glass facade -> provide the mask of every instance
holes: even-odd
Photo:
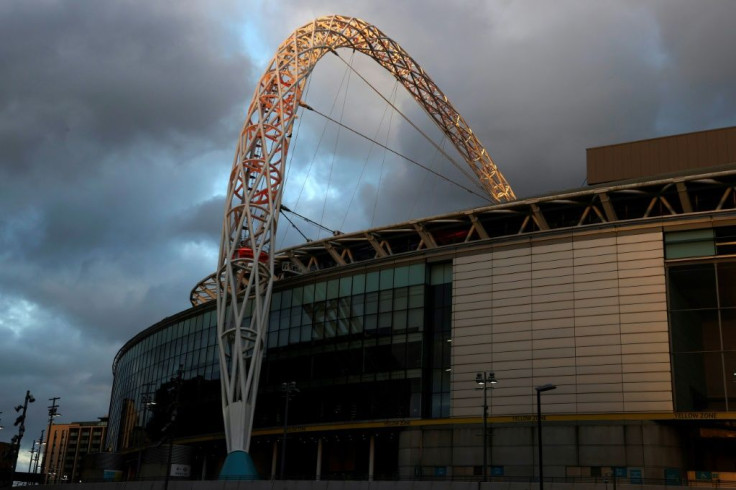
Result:
[[[295,381],[301,392],[290,401],[289,423],[302,424],[395,418],[449,417],[449,350],[452,264],[416,264],[367,271],[316,282],[298,281],[287,287],[278,285],[272,299],[267,347],[263,363],[255,421],[256,427],[272,427],[282,423],[283,402],[281,383]],[[108,449],[115,450],[137,447],[144,441],[156,442],[170,417],[177,390],[181,390],[179,398],[177,437],[222,432],[219,373],[215,312],[213,304],[191,309],[153,326],[128,343],[115,359],[115,377],[111,399]],[[179,371],[182,379],[180,384],[175,381]]]
[[[736,251],[736,227],[720,227],[665,233],[665,255],[669,262],[667,270],[667,287],[673,373],[676,411],[726,411],[736,409],[736,259],[732,258]]]

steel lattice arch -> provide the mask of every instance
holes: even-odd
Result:
[[[351,48],[372,58],[395,77],[409,92],[460,152],[493,202],[506,202],[515,198],[513,191],[464,119],[419,65],[396,43],[374,26],[356,18],[334,15],[319,18],[297,29],[281,44],[257,86],[239,137],[227,193],[217,271],[193,289],[191,300],[196,305],[202,297],[215,296],[217,301],[218,336],[221,370],[223,412],[227,445],[229,454],[248,451],[274,275],[274,254],[273,245],[282,196],[284,169],[294,122],[308,78],[316,63],[326,54],[340,48]]]

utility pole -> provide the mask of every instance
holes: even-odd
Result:
[[[48,408],[49,419],[46,446],[43,457],[41,467],[44,474],[44,479],[43,477],[44,484],[48,483],[48,473],[46,470],[46,462],[50,444],[51,431],[51,427],[53,423],[54,418],[60,415],[57,410],[58,410],[57,400],[61,397],[54,397],[49,399],[52,403]]]

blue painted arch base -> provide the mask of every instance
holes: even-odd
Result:
[[[260,479],[252,459],[248,453],[244,451],[233,451],[228,454],[219,475],[219,480],[256,480]]]

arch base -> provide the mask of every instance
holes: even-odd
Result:
[[[244,451],[236,450],[228,454],[219,475],[219,480],[259,480],[260,478],[250,455]]]

